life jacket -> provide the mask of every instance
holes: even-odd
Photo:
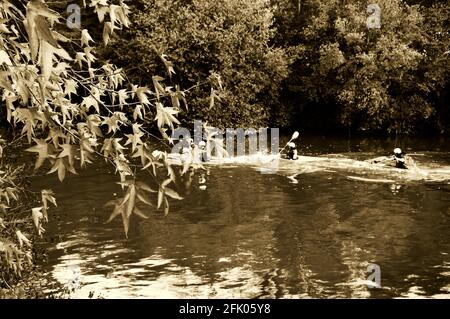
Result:
[[[394,154],[395,166],[396,168],[407,169],[406,165],[405,160],[404,154],[400,154],[399,156],[395,155]]]
[[[289,148],[287,155],[288,158],[292,160],[297,160],[298,158],[297,154],[297,150],[294,148]]]

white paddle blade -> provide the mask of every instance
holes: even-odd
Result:
[[[299,132],[297,131],[295,131],[292,136],[291,140],[297,139],[299,136]]]

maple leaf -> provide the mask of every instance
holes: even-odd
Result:
[[[83,62],[88,63],[88,61],[85,57],[86,54],[82,52],[78,52],[76,53],[75,62],[79,64],[80,69],[82,68],[82,64]]]
[[[139,134],[125,134],[128,139],[124,145],[126,146],[127,145],[132,144],[132,152],[136,152],[135,151],[137,148],[137,146],[143,144],[143,142],[141,139],[142,136],[144,136],[143,132],[138,135]]]
[[[118,91],[119,103],[120,108],[123,109],[123,105],[126,104],[126,99],[128,98],[128,94],[126,90],[127,89],[122,89]]]
[[[40,15],[40,16],[48,18],[52,23],[58,22],[60,16],[56,11],[52,10],[42,1],[36,0],[32,0],[27,4],[27,8],[31,14],[36,15]]]
[[[126,237],[127,237],[129,228],[129,221],[130,217],[133,213],[138,216],[145,219],[148,218],[137,206],[136,208],[136,203],[139,201],[148,205],[152,205],[150,201],[140,190],[138,186],[145,185],[144,188],[150,189],[143,183],[137,184],[133,181],[129,180],[118,183],[124,188],[127,188],[124,198],[113,200],[104,205],[106,207],[113,206],[114,208],[107,222],[108,223],[115,219],[117,216],[122,215],[122,220]]]
[[[49,202],[53,204],[55,206],[57,206],[56,200],[54,196],[54,194],[52,190],[42,190],[41,193],[41,201],[43,205],[42,208],[43,215],[45,220],[48,221],[48,204]]]
[[[60,158],[67,157],[68,159],[69,165],[72,166],[74,165],[75,151],[75,146],[70,144],[64,144],[60,146],[64,149],[63,150],[58,156]]]
[[[114,25],[110,22],[109,21],[104,23],[104,27],[102,36],[104,45],[107,46],[109,42],[110,38],[110,37],[113,33],[114,27]]]
[[[120,198],[120,199],[111,200],[104,205],[104,207],[107,207],[114,206],[114,209],[112,213],[106,222],[107,223],[109,223],[115,219],[116,217],[122,213],[124,207],[123,206],[123,199]]]
[[[150,103],[146,94],[150,92],[149,91],[147,87],[139,87],[141,88],[137,88],[136,92],[135,92],[138,99],[140,103],[145,105],[149,105]]]
[[[159,76],[153,76],[152,79],[154,87],[156,92],[157,97],[158,101],[160,98],[160,94],[164,94],[164,88],[162,86],[160,82],[164,80],[165,79]]]
[[[98,17],[100,23],[103,23],[106,13],[110,12],[109,11],[109,6],[108,8],[107,4],[103,5],[97,4],[94,11],[95,12],[97,13]],[[106,1],[105,2],[106,4]]]
[[[44,217],[43,212],[42,214],[43,207],[35,207],[37,208],[32,208],[32,218],[36,228],[38,232],[38,235],[41,236],[41,235],[44,230],[42,227],[41,223],[41,219],[45,218]]]
[[[48,140],[52,142],[54,147],[57,148],[59,145],[59,139],[65,139],[66,137],[66,135],[59,129],[50,129],[49,134],[46,140]]]
[[[144,136],[144,134],[140,129],[141,125],[135,123],[135,124],[132,125],[133,130],[133,134],[126,134],[126,135],[128,139],[126,143],[125,142],[125,146],[131,144],[132,144],[132,152],[134,153],[137,148],[138,145],[142,145],[143,143],[142,139],[140,138]]]
[[[105,161],[107,161],[109,156],[113,154],[113,152],[112,139],[105,139],[102,146],[101,151],[102,152],[105,159]]]
[[[143,119],[143,112],[145,115],[145,110],[141,104],[140,104],[136,106],[133,113],[133,118],[136,122],[137,118],[140,118],[142,121]]]
[[[89,34],[87,29],[83,29],[81,33],[81,45],[84,46],[89,46],[89,41],[94,42],[95,42]]]
[[[34,21],[36,26],[37,33],[39,38],[42,42],[46,42],[55,48],[60,48],[60,46],[55,39],[51,31],[47,22],[44,17],[40,16],[34,17]]]
[[[77,94],[77,89],[78,85],[77,82],[71,79],[65,81],[65,86],[64,93],[66,96],[67,94],[69,98],[71,98],[71,94]]]
[[[107,133],[116,132],[119,128],[119,124],[121,124],[122,123],[119,116],[116,114],[114,114],[110,117],[104,117],[103,116],[104,120],[102,123],[103,125],[107,125],[108,126],[108,130]]]
[[[45,140],[41,139],[37,139],[33,138],[33,139],[36,143],[36,145],[25,150],[28,152],[33,152],[38,153],[38,157],[35,164],[35,168],[34,169],[36,170],[42,166],[46,158],[50,157],[49,150],[50,152],[49,146]]]
[[[144,144],[140,144],[142,145],[137,145],[136,150],[136,152],[131,156],[134,158],[139,157],[141,158],[141,162],[144,167],[141,169],[143,170],[147,169],[149,166],[153,166],[154,171],[155,169],[154,164],[152,160],[152,157],[150,152]],[[146,164],[148,160],[149,162],[150,163]]]
[[[85,56],[88,64],[89,69],[91,67],[91,63],[97,60],[95,57],[91,52],[93,49],[94,48],[86,47],[84,49]]]
[[[55,163],[51,169],[48,173],[49,174],[53,173],[57,171],[58,177],[58,178],[61,182],[65,179],[66,171],[66,170],[74,174],[76,174],[76,172],[73,167],[66,165],[64,159],[62,158],[58,158],[55,162]]]
[[[94,151],[93,147],[97,145],[96,140],[95,138],[82,138],[80,142],[80,163],[81,167],[85,167],[87,162],[88,163],[92,163],[93,155]]]
[[[92,114],[88,116],[87,121],[87,126],[94,136],[98,136],[102,137],[103,135],[100,129],[101,119],[97,114]]]
[[[122,199],[118,199],[110,203],[114,205],[114,209],[107,222],[108,223],[115,219],[118,215],[122,215],[122,220],[126,237],[128,238],[129,223],[129,219],[126,214],[125,206],[126,202]],[[108,202],[108,206],[110,205]]]
[[[160,128],[166,124],[171,128],[173,129],[174,127],[173,123],[180,124],[178,120],[174,115],[178,114],[179,110],[175,109],[172,107],[165,107],[159,102],[156,103],[157,113],[155,119],[157,122],[157,126]]]
[[[31,243],[29,239],[19,230],[17,230],[16,233],[17,238],[19,242],[20,248],[22,248],[23,244],[24,244],[29,247],[31,247]]]
[[[97,113],[101,113],[100,112],[98,101],[92,96],[90,95],[86,97],[82,100],[81,106],[86,108],[87,112],[93,106],[95,109]]]

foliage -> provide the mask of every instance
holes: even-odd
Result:
[[[119,49],[110,53],[114,60],[118,60],[123,65],[133,69],[134,76],[146,84],[151,83],[153,74],[160,71],[160,64],[156,63],[158,57],[171,70],[170,77],[171,85],[189,88],[189,110],[183,118],[187,120],[198,119],[206,121],[218,128],[267,125],[273,109],[279,108],[278,97],[282,80],[288,76],[288,60],[283,48],[276,48],[270,45],[274,35],[272,10],[267,0],[227,0],[223,1],[201,0],[184,1],[174,0],[161,1],[136,1],[131,19],[136,24],[118,42]],[[168,63],[168,57],[176,66]]]
[[[103,158],[115,167],[125,194],[116,204],[109,221],[120,213],[127,236],[131,214],[146,218],[136,204],[153,205],[167,213],[169,206],[168,198],[182,199],[175,191],[166,186],[175,179],[175,171],[168,163],[165,156],[155,157],[152,142],[157,137],[167,147],[171,141],[167,135],[179,124],[177,116],[181,109],[184,92],[164,84],[164,79],[156,75],[152,77],[153,88],[129,83],[123,70],[106,61],[100,61],[93,46],[94,40],[87,29],[68,29],[65,19],[41,0],[22,1],[18,3],[4,0],[0,5],[0,40],[3,44],[0,50],[0,89],[6,120],[32,145],[25,150],[36,155],[35,170],[45,170],[50,174],[55,173],[62,182],[69,173],[73,174],[97,160]],[[107,44],[116,31],[129,26],[129,7],[121,1],[115,3],[105,0],[93,0],[88,2],[84,10],[91,10],[97,14],[99,22],[103,24],[102,45]],[[15,241],[2,240],[0,253],[6,267],[20,274],[22,260],[30,257],[23,248],[30,245],[30,238],[17,227]],[[49,204],[56,204],[52,192],[43,190],[40,206],[31,209],[29,216],[35,225],[37,236],[44,232],[43,222],[47,221]],[[138,179],[139,172],[160,189],[154,199],[150,198],[152,188]],[[5,187],[4,200],[9,201],[16,200],[14,191]],[[163,138],[155,136],[145,128],[155,123]],[[12,214],[5,203],[1,213],[6,216]]]
[[[334,1],[314,0],[286,1],[280,3],[276,16],[279,28],[279,38],[285,38],[288,43],[300,47],[298,60],[294,64],[288,87],[289,91],[297,93],[295,100],[303,107],[314,106],[322,117],[339,115],[341,125],[351,125],[366,129],[383,129],[406,132],[410,131],[422,123],[429,123],[447,112],[437,108],[436,93],[442,92],[449,82],[448,71],[448,4],[437,5],[426,8],[415,5],[409,5],[400,0],[391,1],[385,0],[375,1],[381,7],[381,28],[368,28],[366,24],[370,14],[367,11],[367,1]],[[443,128],[442,122],[438,127]]]
[[[25,170],[25,166],[12,163],[11,159],[11,155],[13,148],[12,144],[2,140],[0,147],[0,275],[2,279],[0,289],[5,287],[9,282],[13,282],[32,262],[32,233],[34,223],[37,236],[41,236],[44,231],[43,225],[47,220],[49,203],[56,205],[55,199],[51,190],[42,190],[39,201],[42,206],[30,209],[24,202],[33,202],[36,196],[26,189],[25,181],[22,176]]]
[[[448,3],[433,4],[426,8],[422,8],[425,19],[424,24],[424,29],[426,30],[425,39],[425,47],[426,55],[419,68],[424,83],[428,91],[429,100],[434,110],[434,115],[435,125],[441,133],[448,132],[450,125],[449,99],[450,85],[450,69],[449,65],[450,51],[450,7]]]

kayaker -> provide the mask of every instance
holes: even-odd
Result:
[[[185,140],[185,144],[182,149],[180,153],[181,154],[189,154],[193,155],[194,161],[199,162],[206,162],[207,160],[206,147],[207,146],[205,141],[201,141],[197,144],[191,139]]]
[[[381,164],[397,168],[403,169],[407,169],[415,165],[413,160],[404,153],[403,152],[400,148],[395,148],[392,156],[384,156],[369,160],[370,163],[375,164]]]
[[[206,146],[207,146],[205,141],[200,141],[198,145],[198,150],[200,161],[205,162],[207,161]]]
[[[395,166],[396,168],[407,169],[406,162],[405,162],[406,160],[405,155],[400,148],[395,148],[394,151],[394,155],[393,157],[395,162]]]
[[[199,148],[201,151],[205,151],[206,149],[206,142],[204,141],[200,141],[199,144]]]
[[[298,154],[295,143],[293,142],[289,142],[287,145],[287,158],[291,160],[297,160],[298,158]]]
[[[185,138],[181,143],[182,147],[179,150],[179,154],[183,155],[184,154],[190,154],[193,148],[193,142],[192,138]]]
[[[281,149],[280,153],[280,157],[285,159],[296,160],[298,159],[298,154],[295,143],[292,141],[299,137],[299,132],[295,131],[292,136],[288,143]]]

